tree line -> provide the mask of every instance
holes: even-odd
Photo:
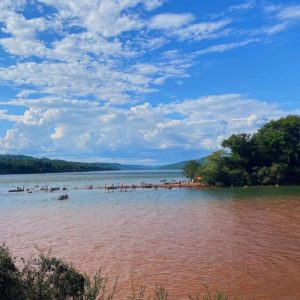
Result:
[[[112,164],[106,163],[91,163],[73,162],[61,160],[53,160],[45,158],[35,158],[30,156],[16,155],[0,155],[0,174],[23,174],[32,173],[30,174],[39,173],[48,173],[71,172],[78,172],[99,171],[103,171],[118,170],[118,168]]]
[[[255,133],[251,135],[243,133],[239,134],[234,134],[222,142],[222,150],[217,151],[206,157],[205,162],[201,165],[195,161],[191,161],[187,163],[184,169],[184,174],[189,178],[194,179],[200,176],[202,181],[210,185],[217,186],[234,186],[257,185],[296,184],[300,184],[300,116],[295,115],[291,115],[284,118],[273,120],[267,123]]]

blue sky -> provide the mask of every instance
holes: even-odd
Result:
[[[201,157],[218,149],[222,140],[234,133],[245,132],[252,133],[269,120],[300,113],[300,6],[298,1],[250,1],[137,0],[0,0],[0,153],[22,154],[74,160],[153,164],[168,163]]]

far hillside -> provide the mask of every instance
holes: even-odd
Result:
[[[92,163],[68,161],[55,159],[43,158],[38,158],[30,156],[18,155],[0,154],[0,174],[30,174],[51,173],[74,172],[108,171],[135,170],[183,170],[188,161],[184,161],[177,163],[167,165],[159,166],[135,165],[131,165],[115,163],[96,162]],[[201,165],[205,162],[205,157],[196,161]]]
[[[159,167],[158,169],[161,170],[183,170],[189,161],[181,161],[181,162],[165,165]],[[200,165],[202,165],[205,161],[205,157],[197,160],[194,160]]]
[[[61,160],[53,160],[46,158],[35,158],[30,156],[18,155],[0,155],[0,174],[24,174],[47,173],[74,172],[102,171],[106,171],[119,170],[118,166],[108,163],[93,163],[73,162]]]
[[[158,168],[158,166],[139,165],[122,164],[116,163],[112,163],[111,165],[115,167],[119,170],[133,170],[131,171],[138,170],[157,170]]]

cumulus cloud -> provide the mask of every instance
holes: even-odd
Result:
[[[144,26],[142,19],[138,15],[131,12],[130,9],[135,7],[139,4],[143,4],[146,9],[151,10],[161,5],[163,1],[155,0],[125,0],[121,1],[113,0],[106,0],[98,1],[96,0],[84,1],[52,0],[39,0],[38,2],[47,4],[56,8],[58,12],[57,18],[58,18],[71,26],[77,26],[85,29],[89,32],[98,33],[105,37],[110,37],[117,36],[124,32],[132,30],[138,30]]]
[[[42,56],[46,55],[47,50],[44,44],[36,39],[36,35],[39,31],[43,31],[46,27],[46,22],[44,18],[37,18],[28,20],[23,16],[13,11],[8,11],[2,10],[0,13],[0,19],[4,24],[2,31],[11,36],[0,39],[0,45],[8,52],[15,55],[28,56],[36,55],[37,56]]]
[[[182,151],[187,154],[191,151],[209,151],[216,150],[223,139],[233,133],[244,132],[253,132],[271,118],[278,118],[288,113],[281,110],[277,105],[246,98],[238,94],[227,94],[225,95],[215,95],[154,106],[149,103],[140,104],[125,108],[101,107],[97,101],[89,101],[66,99],[62,102],[54,98],[45,98],[33,100],[23,99],[14,100],[10,103],[16,106],[21,106],[26,108],[25,112],[16,118],[14,115],[15,124],[0,141],[0,152],[27,152],[33,149],[37,153],[58,153],[70,155],[74,157],[87,155],[104,157],[110,152],[121,152],[125,147],[129,153],[139,153],[139,159],[148,159],[144,153],[145,149],[151,149],[158,154],[154,158],[158,163],[160,154],[175,149]],[[10,117],[6,112],[0,112],[0,116]],[[126,159],[126,151],[122,159]]]

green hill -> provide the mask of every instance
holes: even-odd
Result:
[[[161,170],[183,170],[183,169],[187,163],[189,161],[182,161],[177,163],[165,165],[159,167],[158,169]],[[205,157],[197,160],[196,160],[198,163],[202,165],[204,163],[205,159]]]
[[[91,163],[73,162],[61,160],[53,160],[46,158],[35,158],[30,156],[18,155],[0,155],[0,174],[21,174],[48,173],[71,172],[105,171],[116,170],[120,170],[116,165],[108,163]]]
[[[115,163],[110,164],[112,165],[118,169],[119,170],[156,170],[160,167],[156,166],[139,165],[131,165]]]
[[[116,163],[106,163],[98,162],[94,163],[76,162],[55,159],[41,158],[37,158],[29,156],[21,155],[0,155],[0,174],[29,174],[50,173],[73,172],[105,171],[130,170],[182,170],[188,161],[184,161],[172,164],[160,166],[132,165],[128,165]],[[204,158],[197,160],[201,165],[204,161]]]

